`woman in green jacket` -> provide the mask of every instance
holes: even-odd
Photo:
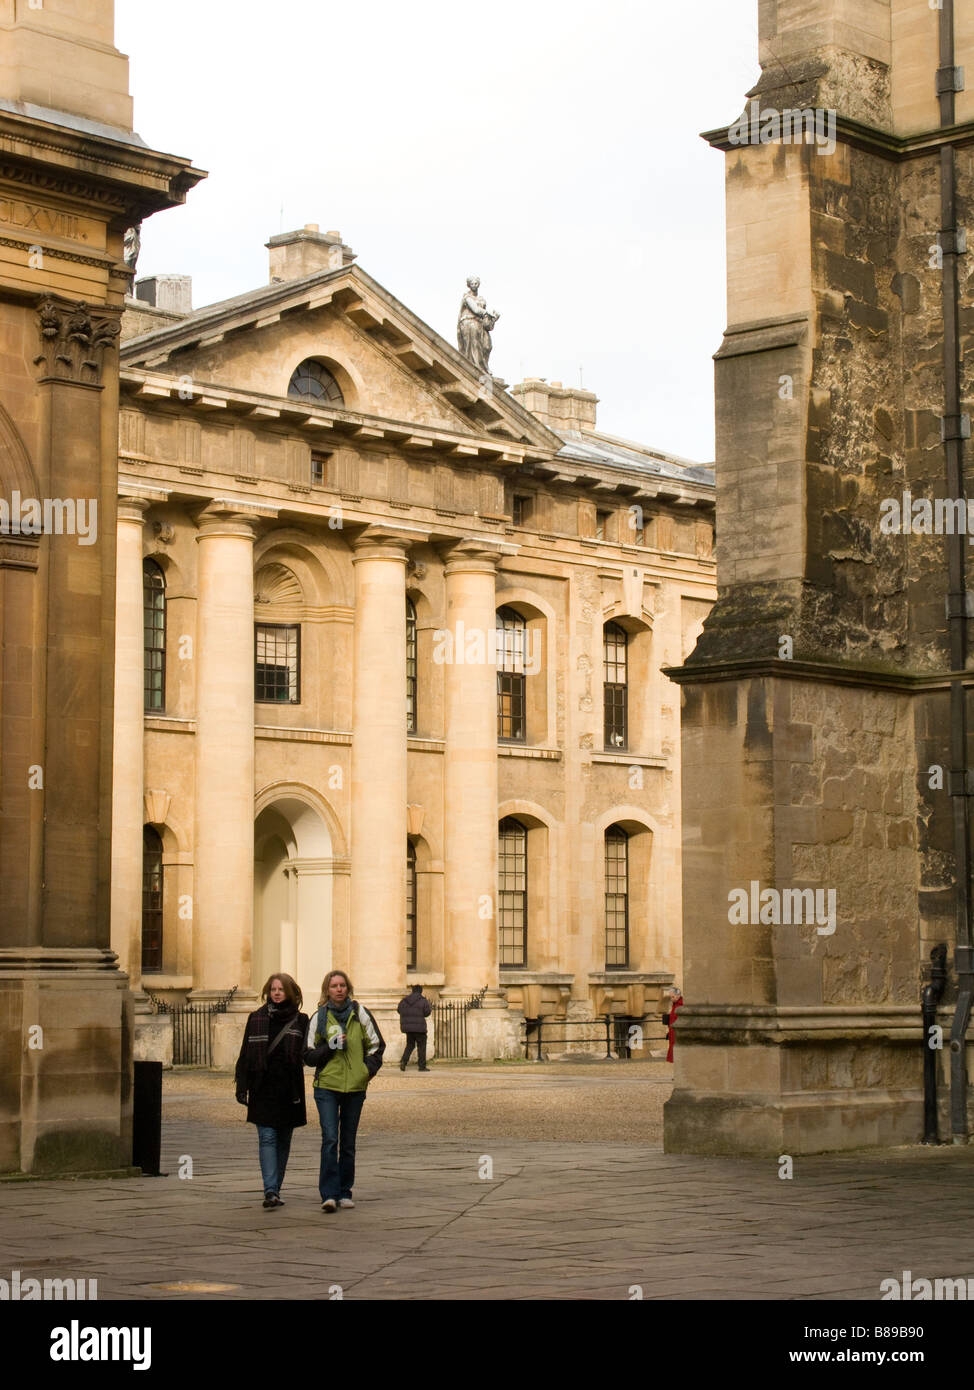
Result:
[[[322,1137],[319,1183],[322,1210],[330,1214],[341,1208],[353,1208],[356,1134],[368,1084],[382,1065],[385,1043],[372,1015],[352,997],[353,987],[345,971],[333,970],[324,978],[318,1009],[309,1021],[304,1062],[315,1069],[313,1092],[321,1123]]]

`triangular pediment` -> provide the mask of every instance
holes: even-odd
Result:
[[[316,273],[302,279],[277,283],[198,310],[173,324],[128,340],[121,348],[122,366],[190,378],[192,383],[248,392],[286,401],[291,374],[298,363],[311,357],[332,371],[345,397],[342,409],[355,416],[402,422],[405,426],[512,441],[555,454],[563,442],[492,378],[479,378],[472,363],[355,264]]]

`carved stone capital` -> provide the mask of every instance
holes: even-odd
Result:
[[[115,351],[120,331],[120,313],[109,308],[91,308],[84,302],[58,301],[49,297],[40,302],[38,309],[41,351],[34,359],[34,365],[41,368],[41,377],[100,387],[106,351]]]

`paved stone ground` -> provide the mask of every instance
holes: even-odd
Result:
[[[369,1094],[360,1132],[355,1211],[321,1214],[316,1191],[318,1124],[296,1132],[284,1193],[284,1208],[262,1210],[254,1130],[243,1123],[227,1077],[187,1072],[166,1079],[163,1179],[0,1183],[0,1275],[97,1278],[99,1299],[175,1299],[208,1295],[166,1285],[229,1285],[207,1296],[232,1299],[330,1298],[339,1284],[345,1299],[439,1300],[630,1299],[637,1284],[645,1299],[878,1299],[881,1280],[911,1270],[915,1279],[974,1275],[974,1148],[905,1149],[883,1154],[797,1159],[793,1180],[779,1179],[777,1162],[665,1156],[658,1146],[658,1114],[669,1087],[668,1069],[655,1066],[441,1067],[427,1077],[384,1073]],[[178,1178],[181,1154],[193,1157],[193,1178]]]

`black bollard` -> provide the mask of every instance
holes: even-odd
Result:
[[[140,1167],[144,1176],[160,1176],[162,1083],[163,1063],[158,1061],[135,1061],[134,1067],[133,1165]]]

